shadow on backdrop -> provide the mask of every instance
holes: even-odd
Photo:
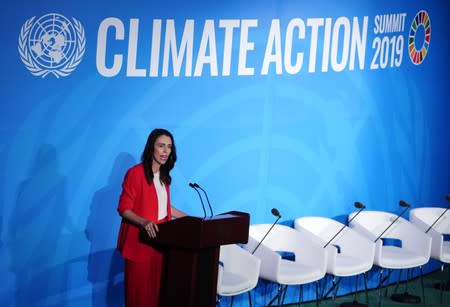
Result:
[[[51,301],[58,297],[58,306],[65,306],[66,299],[68,274],[67,266],[61,265],[64,256],[60,250],[63,230],[73,227],[68,215],[66,197],[66,184],[67,178],[59,173],[58,154],[54,145],[44,144],[39,148],[31,168],[29,177],[19,184],[17,193],[16,204],[10,218],[9,229],[11,238],[10,250],[11,256],[10,269],[15,275],[15,299],[17,307],[51,305]]]
[[[117,206],[121,190],[121,185],[125,174],[128,169],[136,163],[135,159],[128,153],[120,153],[116,158],[110,174],[107,186],[103,187],[94,194],[85,230],[85,234],[90,243],[90,250],[88,258],[88,279],[92,286],[92,307],[117,306],[122,306],[124,300],[123,295],[123,262],[121,256],[116,249],[116,245],[117,235],[120,223],[120,217],[117,212]]]

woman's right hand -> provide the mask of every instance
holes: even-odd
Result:
[[[145,221],[142,226],[145,230],[149,236],[149,237],[154,238],[156,237],[158,230],[158,225],[150,221]]]

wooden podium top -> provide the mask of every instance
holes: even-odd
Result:
[[[159,231],[156,238],[150,238],[145,231],[141,231],[140,236],[140,240],[145,243],[156,246],[160,246],[184,249],[198,249],[236,243],[247,243],[249,235],[249,227],[250,217],[248,213],[236,211],[231,211],[221,214],[204,218],[188,216],[158,224]]]

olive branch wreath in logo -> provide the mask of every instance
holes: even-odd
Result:
[[[30,52],[27,47],[27,41],[28,35],[33,25],[34,17],[32,17],[25,22],[21,29],[19,37],[19,43],[18,50],[22,61],[26,67],[33,75],[37,76],[41,76],[43,78],[50,73],[54,74],[58,78],[67,76],[75,70],[77,66],[81,61],[85,51],[86,40],[85,35],[84,29],[80,21],[72,17],[77,35],[77,42],[75,52],[72,58],[65,66],[60,69],[44,69],[38,66],[33,60]]]

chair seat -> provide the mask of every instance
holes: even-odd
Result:
[[[230,272],[223,272],[222,279],[222,283],[218,294],[222,296],[230,296],[235,295],[246,292],[254,287],[254,286],[251,280],[242,275],[237,274]]]
[[[427,263],[429,259],[425,257],[411,252],[402,248],[397,247],[393,246],[382,246],[382,256],[379,265],[386,268],[396,269],[411,268],[419,266]]]
[[[360,274],[369,270],[372,266],[372,262],[369,262],[363,259],[358,258],[346,255],[338,254],[336,258],[336,263],[334,272],[329,272],[336,276],[344,277],[347,276],[352,276]]]
[[[324,275],[320,268],[316,268],[311,266],[308,266],[297,263],[294,261],[286,260],[282,259],[281,261],[278,282],[282,284],[291,285],[296,285],[309,283],[315,281],[319,279]]]

